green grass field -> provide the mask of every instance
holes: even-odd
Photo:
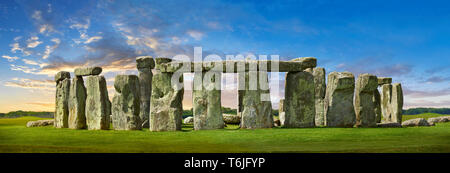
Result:
[[[22,117],[11,119],[0,119],[0,152],[123,152],[173,152],[182,153],[205,152],[231,153],[251,152],[361,152],[450,152],[450,123],[438,123],[433,127],[387,128],[300,128],[296,129],[280,128],[249,130],[240,130],[237,126],[229,125],[226,129],[194,131],[191,126],[184,126],[183,131],[175,132],[151,132],[147,129],[140,131],[116,131],[112,130],[102,131],[97,131],[62,129],[58,129],[51,127],[43,127],[25,128],[25,122],[42,119],[35,117]],[[420,115],[405,115],[403,120],[420,117],[430,118],[428,117],[444,116],[439,114],[422,114]]]

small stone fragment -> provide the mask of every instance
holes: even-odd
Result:
[[[240,124],[241,118],[241,116],[237,115],[227,114],[223,114],[223,121],[227,124]]]
[[[188,117],[183,120],[184,125],[185,124],[193,124],[194,122],[194,118],[191,116]]]

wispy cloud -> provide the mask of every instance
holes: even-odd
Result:
[[[19,57],[13,56],[13,57],[6,55],[4,55],[1,57],[7,59],[7,61],[12,62],[20,58],[17,58]]]
[[[10,81],[4,82],[4,86],[13,87],[23,88],[28,89],[32,89],[49,90],[53,90],[55,89],[55,85],[54,81],[50,80],[38,80],[34,79],[18,78],[13,78],[12,81]]]

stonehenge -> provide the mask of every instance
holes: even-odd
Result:
[[[116,75],[114,82],[115,95],[110,103],[105,77],[99,75],[103,72],[101,67],[83,67],[74,69],[74,76],[72,80],[70,72],[62,71],[55,75],[56,88],[54,126],[58,128],[63,128],[97,130],[109,130],[111,122],[113,130],[140,130],[147,127],[150,131],[178,131],[182,129],[183,99],[184,92],[183,73],[193,73],[192,92],[192,101],[193,117],[186,119],[186,123],[192,123],[195,130],[223,129],[228,124],[239,124],[241,129],[271,128],[278,125],[287,128],[337,127],[399,127],[402,122],[403,92],[400,83],[392,83],[392,78],[375,76],[370,74],[359,74],[357,80],[351,72],[329,72],[327,82],[325,69],[317,66],[317,59],[312,57],[297,58],[289,61],[247,60],[235,60],[202,62],[174,61],[169,58],[155,58],[148,56],[136,57],[137,75]],[[221,105],[222,73],[238,73],[238,115],[223,114]],[[279,109],[279,122],[275,122],[272,113],[272,106],[269,83],[269,72],[286,72],[284,99],[280,98]]]
[[[199,72],[194,73],[193,85],[193,98],[192,105],[193,103],[194,125],[194,130],[219,129],[224,128],[224,122],[222,114],[221,105],[221,73],[217,72],[207,72],[205,73]]]
[[[142,124],[142,128],[149,128],[150,105],[152,79],[153,75],[151,70],[155,67],[155,64],[153,58],[149,56],[142,56],[136,58],[137,67],[139,74],[138,73],[139,78],[140,88],[140,105],[141,103],[139,117],[140,117]]]
[[[241,122],[240,127],[244,129],[267,128],[273,127],[272,104],[271,106],[267,74],[267,72],[261,71],[250,71],[239,74],[240,78],[238,85],[244,85],[245,89],[238,91],[238,96],[241,101]],[[252,83],[256,84],[256,86],[252,86]],[[263,85],[257,85],[261,83]]]
[[[61,128],[68,128],[69,124],[69,104],[70,82],[70,73],[65,71],[60,71],[62,72],[58,72],[55,76],[56,87],[55,108],[54,122],[54,127]]]
[[[314,78],[315,92],[315,125],[318,126],[323,126],[324,124],[324,101],[326,89],[325,73],[325,69],[323,68],[318,67],[314,68],[309,68],[305,71],[311,72]]]
[[[173,72],[162,72],[160,66],[173,60],[166,58],[155,58],[156,67],[156,71],[153,76],[152,83],[152,88],[150,108],[150,117],[149,121],[150,125],[150,131],[172,131],[181,130],[182,120],[182,102],[184,90],[179,88],[176,84],[172,83],[171,79],[174,74]],[[179,78],[179,82],[183,82],[183,77],[182,74]]]
[[[325,106],[324,110],[325,114],[325,125],[331,127],[353,127],[356,120],[356,116],[353,103],[353,99],[355,86],[355,79],[353,74],[349,72],[332,72],[328,75],[328,79],[324,104]]]
[[[116,93],[113,98],[111,111],[112,115],[112,120],[114,130],[138,130],[142,129],[142,124],[140,116],[140,109],[141,103],[139,78],[135,75],[118,75],[115,77],[114,86]]]
[[[85,111],[86,119],[87,126],[89,130],[108,130],[110,127],[111,103],[109,100],[107,88],[106,83],[104,76],[91,75],[86,77],[86,88],[87,94]]]
[[[82,77],[80,76],[75,76],[72,80],[72,84],[70,88],[69,112],[69,125],[68,123],[69,128],[74,129],[83,129],[87,128],[85,111],[87,92],[86,94],[86,89],[84,85],[84,81]]]
[[[374,100],[374,94],[377,89],[378,81],[376,76],[365,73],[358,76],[356,83],[354,105],[356,117],[356,127],[376,127],[376,106]]]
[[[402,88],[400,83],[397,83],[391,84],[392,80],[392,78],[382,78],[378,80],[378,84],[381,85],[381,92],[382,90],[380,97],[382,117],[382,122],[392,122],[401,123],[402,121],[402,117],[403,97],[403,93]]]
[[[285,113],[285,120],[283,124],[286,127],[315,127],[315,88],[314,77],[312,73],[305,71],[298,71],[289,72],[286,74],[285,89],[285,99],[283,104]],[[304,58],[298,58],[291,61],[307,62],[310,66],[307,68],[314,68],[317,63],[315,58],[309,57]]]

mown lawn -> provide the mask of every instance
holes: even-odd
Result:
[[[193,131],[191,126],[184,126],[183,131],[175,132],[151,132],[147,129],[140,131],[97,131],[62,129],[56,129],[52,127],[42,127],[26,128],[25,124],[29,121],[43,119],[35,117],[23,117],[12,119],[0,119],[0,152],[180,152],[184,153],[201,152],[231,152],[235,153],[248,152],[379,152],[450,152],[450,123],[439,123],[432,127],[390,128],[304,128],[294,129],[280,128],[249,130],[241,130],[236,126],[229,125],[226,129],[216,130]],[[443,116],[426,114],[424,115],[405,115],[404,119],[422,117]]]

